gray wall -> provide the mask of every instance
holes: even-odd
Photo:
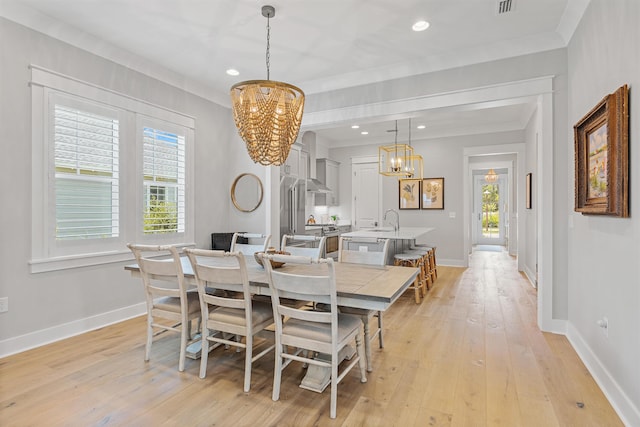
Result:
[[[568,47],[569,85],[569,100],[567,131],[571,136],[572,126],[594,107],[605,95],[613,92],[625,83],[630,86],[630,218],[624,219],[601,216],[588,216],[573,212],[573,192],[574,168],[572,158],[566,162],[567,194],[565,202],[569,210],[568,227],[569,257],[568,261],[569,335],[574,345],[593,370],[599,368],[600,381],[619,402],[635,403],[635,418],[628,417],[628,425],[640,425],[640,262],[640,208],[637,202],[640,186],[640,176],[637,172],[640,161],[640,151],[637,143],[640,136],[640,69],[640,3],[636,0],[592,0]],[[609,319],[608,338],[595,322],[604,317]],[[573,146],[573,137],[566,138],[566,145]],[[562,222],[557,225],[562,228],[567,222]]]

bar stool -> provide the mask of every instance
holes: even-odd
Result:
[[[432,279],[432,284],[437,278],[437,272],[436,251],[436,247],[431,245],[425,244],[415,244],[414,247],[424,249],[430,250],[430,275]]]
[[[406,250],[402,253],[407,254],[416,254],[422,257],[421,265],[423,276],[425,280],[426,290],[430,289],[433,282],[431,275],[431,271],[430,258],[431,251],[426,248],[414,248]]]
[[[423,257],[419,254],[408,254],[402,253],[394,255],[394,265],[399,266],[405,266],[417,268],[419,269],[418,275],[415,280],[413,286],[408,287],[415,290],[415,297],[416,303],[420,303],[422,297],[426,296],[426,281],[423,272],[422,261],[423,263]]]

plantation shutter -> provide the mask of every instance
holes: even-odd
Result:
[[[143,127],[143,163],[144,185],[144,234],[171,233],[183,233],[185,229],[185,185],[186,181],[185,170],[185,137],[176,133],[169,132],[149,127]]]
[[[91,112],[88,105],[86,110],[55,104],[54,109],[53,136],[54,140],[55,182],[55,235],[57,240],[95,239],[117,237],[119,233],[119,122],[117,118],[105,116]]]

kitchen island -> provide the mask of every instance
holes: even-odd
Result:
[[[355,240],[360,239],[392,239],[387,258],[387,264],[393,264],[395,254],[400,253],[409,248],[414,244],[416,239],[434,230],[434,227],[400,227],[397,231],[392,227],[379,227],[381,228],[363,229],[344,233],[340,236]]]
[[[397,230],[395,230],[391,227],[380,227],[382,228],[363,229],[346,233],[342,233],[342,236],[354,238],[382,238],[400,240],[414,240],[434,230],[434,227],[401,227]]]

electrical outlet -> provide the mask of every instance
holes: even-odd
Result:
[[[4,297],[0,298],[0,313],[5,312],[7,312],[9,308],[8,307],[8,297]]]

